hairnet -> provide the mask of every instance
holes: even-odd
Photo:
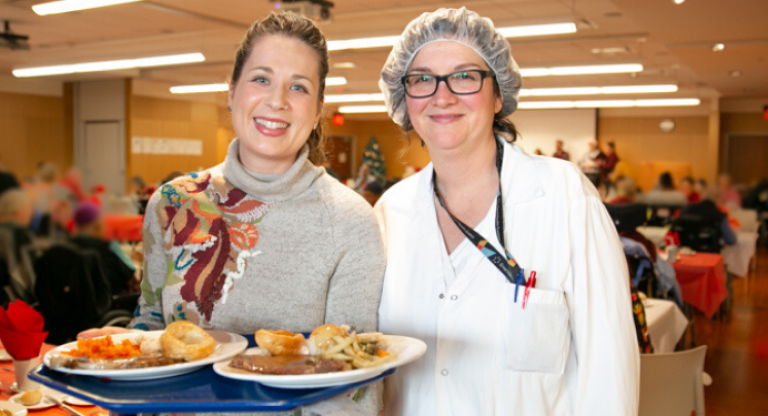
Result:
[[[503,104],[502,108],[498,115],[503,118],[514,112],[517,107],[519,90],[521,86],[521,77],[519,69],[511,54],[509,43],[494,27],[492,21],[462,7],[458,9],[439,9],[434,12],[423,14],[409,23],[398,42],[394,46],[382,70],[379,86],[383,93],[390,117],[407,132],[413,130],[405,104],[405,91],[401,80],[419,50],[428,44],[437,41],[452,41],[460,43],[474,50],[483,59],[495,76]]]

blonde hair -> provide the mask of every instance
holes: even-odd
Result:
[[[12,189],[4,192],[0,198],[0,220],[5,220],[9,217],[13,216],[20,211],[26,208],[31,208],[31,201],[28,195],[22,189]]]

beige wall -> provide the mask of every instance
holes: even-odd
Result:
[[[691,174],[695,177],[708,177],[712,167],[712,162],[707,153],[709,118],[705,116],[696,116],[672,117],[676,124],[675,130],[670,133],[664,133],[660,131],[659,124],[664,117],[651,117],[628,116],[624,117],[598,117],[598,138],[601,143],[612,141],[616,143],[617,153],[621,159],[627,162],[633,175],[637,176],[642,171],[641,166],[647,162],[671,162],[689,164]]]
[[[183,155],[129,154],[128,177],[139,175],[148,183],[159,181],[173,171],[187,172],[215,166],[219,161],[220,153],[219,137],[224,137],[226,133],[219,133],[219,118],[220,110],[215,104],[164,99],[139,96],[132,96],[130,110],[130,129],[132,137],[178,138],[203,140],[203,151],[201,156]]]
[[[3,129],[0,133],[0,160],[5,167],[21,178],[28,175],[34,175],[38,161],[51,161],[58,165],[62,174],[73,164],[73,145],[71,131],[71,120],[65,123],[65,110],[62,97],[8,93],[0,92],[0,125]]]

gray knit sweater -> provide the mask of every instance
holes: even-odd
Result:
[[[260,175],[249,173],[239,161],[239,141],[231,142],[225,162],[206,171],[189,174],[164,185],[150,199],[144,222],[144,277],[139,305],[131,327],[150,330],[161,329],[174,320],[189,320],[205,328],[249,335],[262,328],[307,332],[324,323],[353,325],[359,332],[375,331],[385,265],[385,256],[378,226],[370,206],[357,194],[308,161],[306,145],[290,170],[280,175]]]

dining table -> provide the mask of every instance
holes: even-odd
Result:
[[[647,298],[643,303],[649,336],[654,347],[654,353],[669,353],[674,352],[676,346],[687,329],[689,321],[677,305],[673,302],[665,299]]]
[[[722,255],[714,253],[696,253],[689,255],[678,255],[676,260],[671,264],[676,272],[676,277],[681,289],[683,301],[693,306],[710,319],[719,309],[723,301],[728,297],[727,278],[725,263]]]
[[[10,390],[16,379],[13,363],[10,359],[6,361],[0,361],[0,401],[10,401],[17,392]],[[29,409],[28,415],[33,416],[69,416],[73,413],[58,405],[53,405],[48,407],[35,409]],[[77,405],[64,402],[80,413],[86,416],[108,416],[110,412],[106,409],[95,405]],[[42,387],[44,393],[63,401],[67,394],[51,389]],[[54,345],[44,344],[41,349],[41,356],[56,347]],[[0,342],[0,349],[2,345]]]

